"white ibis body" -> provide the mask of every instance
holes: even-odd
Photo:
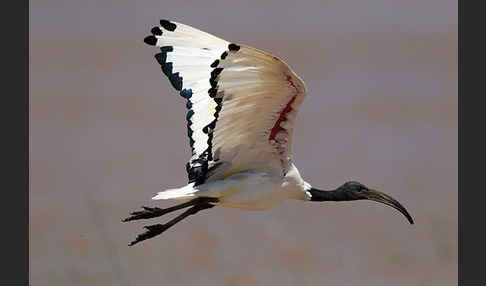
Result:
[[[167,223],[146,226],[147,231],[139,236],[130,245],[158,235],[184,218],[201,210],[217,206],[237,208],[247,210],[264,210],[275,206],[288,199],[311,201],[343,201],[367,199],[390,205],[405,215],[409,222],[414,222],[404,207],[389,195],[370,189],[360,183],[351,181],[334,190],[325,191],[314,188],[302,178],[292,161],[291,149],[293,128],[300,106],[306,95],[305,84],[286,63],[269,53],[244,45],[232,43],[181,23],[161,20],[159,25],[151,29],[152,35],[145,37],[144,42],[161,50],[154,56],[172,85],[186,100],[187,111],[186,115],[188,136],[192,155],[186,166],[189,184],[183,187],[159,192],[153,200],[167,199],[188,200],[184,203],[167,209],[145,207],[140,211],[133,212],[125,221],[157,217],[182,208],[188,208],[185,212]]]

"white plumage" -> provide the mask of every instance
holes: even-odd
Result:
[[[156,57],[166,71],[171,67],[170,72],[165,72],[173,84],[189,100],[188,129],[193,155],[189,163],[189,170],[207,162],[208,167],[217,166],[212,173],[203,172],[196,176],[204,176],[184,187],[161,192],[152,199],[186,199],[199,196],[220,198],[218,205],[254,209],[262,209],[275,205],[272,201],[281,202],[283,198],[305,198],[305,185],[291,161],[291,146],[293,126],[298,109],[305,96],[305,86],[298,76],[283,61],[269,54],[251,47],[231,43],[181,23],[173,22],[157,27],[163,32],[150,38],[156,46],[162,48],[162,54]],[[180,77],[182,84],[177,86]]]
[[[144,207],[143,211],[134,212],[125,221],[152,218],[183,208],[190,207],[182,214],[165,224],[146,226],[147,232],[139,235],[131,245],[159,234],[189,215],[216,205],[249,210],[262,210],[270,208],[288,199],[315,201],[342,201],[368,199],[387,204],[399,210],[413,223],[412,219],[404,207],[388,195],[368,188],[360,183],[351,181],[332,191],[318,190],[303,180],[293,162],[291,154],[293,129],[299,108],[306,95],[305,84],[283,61],[268,53],[245,45],[234,44],[184,24],[161,20],[160,25],[151,29],[152,35],[145,38],[145,43],[160,48],[160,52],[154,56],[173,86],[186,100],[187,113],[186,117],[188,134],[192,155],[186,166],[189,182],[186,186],[160,192],[152,199],[157,200],[166,199],[191,200],[185,203],[165,209]]]

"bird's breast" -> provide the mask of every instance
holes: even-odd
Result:
[[[224,186],[220,189],[219,196],[219,201],[216,205],[227,207],[249,210],[263,210],[272,208],[286,200],[295,197],[296,188],[281,178],[276,178],[264,173],[250,173],[246,174],[241,174],[227,178]]]

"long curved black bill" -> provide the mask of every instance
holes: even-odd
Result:
[[[396,200],[390,196],[384,193],[377,191],[378,190],[369,189],[369,195],[368,193],[367,199],[381,203],[385,204],[394,208],[399,211],[406,217],[410,224],[414,224],[413,218],[411,216],[405,208]]]

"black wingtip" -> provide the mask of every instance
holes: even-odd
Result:
[[[240,48],[241,47],[233,43],[231,43],[230,45],[229,43],[228,49],[231,51],[238,51]]]
[[[219,61],[217,58],[210,66],[210,67],[215,68],[219,65]]]
[[[162,30],[158,27],[156,26],[152,28],[151,31],[152,34],[157,36],[161,36],[162,34]]]
[[[161,20],[160,21],[160,25],[165,29],[169,31],[174,31],[176,29],[177,25],[167,20],[163,19]]]
[[[154,46],[156,45],[157,39],[154,35],[149,35],[151,36],[148,36],[144,38],[144,42],[149,45]]]

